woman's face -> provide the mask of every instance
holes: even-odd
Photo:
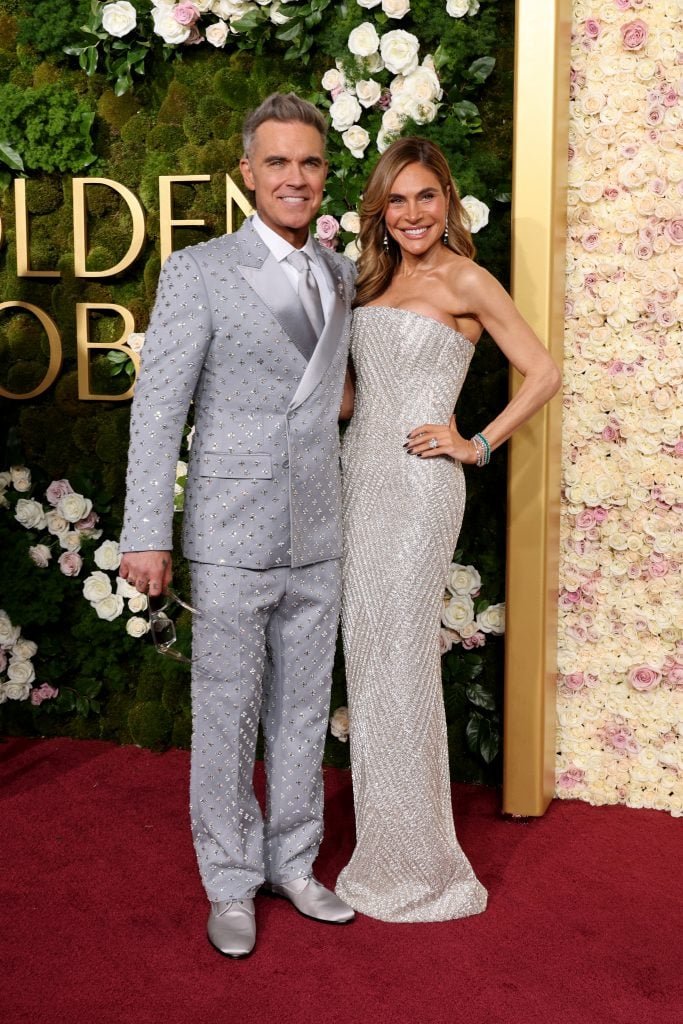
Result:
[[[408,165],[399,173],[392,184],[385,212],[385,222],[387,231],[404,252],[421,257],[436,244],[441,242],[447,217],[448,197],[444,192],[434,172],[422,164],[416,162]]]

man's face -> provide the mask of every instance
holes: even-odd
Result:
[[[240,168],[246,187],[254,191],[256,208],[263,222],[298,249],[305,243],[310,223],[320,208],[328,166],[324,156],[324,144],[319,132],[313,126],[298,122],[282,122],[270,120],[261,124],[255,131],[250,153],[240,161]]]

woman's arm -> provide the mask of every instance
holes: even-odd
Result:
[[[346,372],[339,416],[339,420],[347,420],[351,418],[354,412],[355,390],[353,370],[350,362]]]

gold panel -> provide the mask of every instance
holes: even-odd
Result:
[[[128,309],[117,304],[95,303],[76,303],[78,385],[78,396],[80,400],[97,401],[122,401],[132,398],[134,389],[134,380],[125,392],[113,395],[107,394],[96,394],[91,391],[90,372],[90,352],[121,350],[132,360],[137,376],[140,366],[139,354],[126,345],[127,338],[135,329],[133,316]],[[121,335],[116,341],[103,343],[90,341],[91,316],[90,311],[105,310],[119,314],[123,320],[123,330]]]
[[[62,350],[61,339],[57,325],[48,314],[35,305],[21,301],[8,301],[0,303],[0,311],[15,308],[26,310],[37,318],[45,330],[49,346],[49,363],[44,377],[40,384],[28,393],[16,394],[0,386],[0,397],[18,400],[27,400],[37,397],[49,388],[54,382],[62,366]]]
[[[139,256],[145,241],[145,225],[144,214],[141,204],[132,192],[125,186],[111,179],[103,178],[74,178],[72,182],[74,231],[74,269],[76,278],[105,278],[121,272],[129,267]],[[86,188],[93,185],[105,186],[118,193],[127,205],[132,219],[132,236],[128,251],[116,265],[105,270],[89,271],[86,266],[88,243]]]
[[[165,175],[159,177],[160,257],[162,265],[173,251],[173,245],[172,232],[174,227],[204,226],[206,222],[202,219],[173,219],[172,185],[176,182],[201,182],[210,181],[211,176],[207,174],[199,175]]]
[[[14,184],[17,276],[21,277],[60,278],[62,273],[56,270],[35,270],[30,267],[30,253],[29,220],[26,196],[26,178],[15,178]]]
[[[557,397],[513,436],[509,452],[506,626],[505,719],[503,812],[527,816],[544,814],[554,791],[557,595],[561,442],[561,396]],[[566,193],[572,0],[545,0],[540,18],[538,0],[517,0],[513,180],[513,297],[518,307],[561,366],[562,360],[565,277]],[[513,373],[512,390],[520,384]]]

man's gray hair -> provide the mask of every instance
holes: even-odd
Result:
[[[259,126],[267,121],[292,122],[297,122],[312,126],[319,132],[325,145],[328,127],[325,117],[312,103],[302,99],[293,92],[281,93],[276,92],[267,97],[245,120],[242,133],[244,154],[248,156],[253,143],[254,135]]]

